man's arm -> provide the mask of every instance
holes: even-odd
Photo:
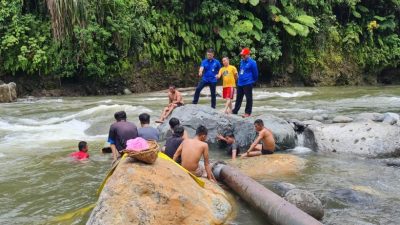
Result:
[[[264,132],[260,132],[258,136],[252,144],[247,151],[247,153],[253,151],[259,142],[263,139],[264,135]]]
[[[222,68],[221,68],[216,76],[217,80],[218,78],[219,80],[222,75]]]
[[[117,149],[115,144],[111,144],[110,146],[112,151],[113,159],[113,163],[116,161],[119,155],[119,153]]]
[[[253,62],[252,73],[253,79],[255,83],[258,79],[258,70],[256,62]]]
[[[204,162],[204,166],[207,174],[207,178],[212,181],[213,181],[217,182],[216,181],[215,177],[214,177],[210,167],[209,161],[208,144],[205,144],[204,150],[203,152]]]
[[[203,65],[201,67],[200,65],[199,71],[199,75],[198,73],[199,77],[202,77],[204,69]]]
[[[219,140],[221,140],[226,142],[227,141],[226,138],[219,134],[215,137]]]
[[[236,142],[232,144],[232,160],[235,160],[236,159],[237,151],[237,146]]]
[[[112,126],[111,126],[109,131],[108,142],[110,143],[110,147],[112,151],[113,158],[113,162],[115,162],[117,159],[119,155],[119,153],[116,147],[115,142],[116,136],[115,132],[115,128]]]
[[[238,79],[238,72],[236,67],[234,67],[234,76],[236,83]]]
[[[175,153],[173,157],[173,160],[176,161],[177,161],[182,152],[183,146],[183,142],[182,142]]]

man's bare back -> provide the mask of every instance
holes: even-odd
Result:
[[[182,142],[182,155],[181,153],[182,161],[182,166],[188,170],[194,173],[198,169],[199,163],[199,162],[205,151],[207,151],[207,156],[208,154],[208,145],[205,143],[201,141],[194,139],[187,139]]]
[[[272,131],[265,127],[264,128],[264,124],[262,120],[259,119],[254,122],[255,129],[258,133],[257,137],[246,152],[246,153],[242,154],[242,157],[250,157],[268,154],[273,154],[275,150],[275,140]],[[258,144],[261,142],[263,144]]]

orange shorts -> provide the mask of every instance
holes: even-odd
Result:
[[[234,98],[235,88],[233,87],[223,87],[223,99],[232,99]]]

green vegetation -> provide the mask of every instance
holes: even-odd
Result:
[[[299,79],[311,85],[359,84],[365,79],[362,74],[377,74],[384,69],[398,67],[400,62],[400,0],[300,0],[296,1],[282,0],[102,0],[78,0],[74,1],[62,0],[0,0],[0,74],[22,74],[27,76],[74,77],[111,80],[130,73],[143,62],[166,71],[176,70],[183,74],[193,69],[203,56],[205,49],[211,47],[216,50],[218,57],[225,55],[233,58],[233,63],[238,63],[240,46],[249,46],[258,62],[264,74],[272,74],[273,78],[286,74],[294,79]]]

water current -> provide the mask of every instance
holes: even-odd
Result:
[[[138,123],[138,115],[143,112],[149,112],[155,120],[167,100],[163,91],[125,96],[82,97],[70,98],[24,98],[15,103],[0,104],[0,224],[55,224],[54,218],[96,202],[96,191],[111,163],[111,155],[102,155],[99,150],[104,146],[109,126],[113,121],[113,113],[120,110],[126,110],[129,120]],[[399,224],[400,218],[400,168],[386,166],[378,159],[330,153],[319,153],[303,147],[300,142],[298,147],[289,152],[306,160],[306,167],[294,177],[277,180],[289,182],[313,192],[323,203],[325,210],[324,224]],[[330,116],[339,115],[352,115],[362,112],[393,112],[400,113],[400,87],[295,88],[272,88],[255,90],[254,114],[269,113],[287,119],[293,118],[302,120],[309,119],[314,115],[325,114]],[[262,217],[253,209],[239,200],[237,216],[230,224],[265,224]],[[79,140],[88,140],[91,157],[89,161],[77,162],[68,158],[68,154],[75,151]],[[71,216],[62,224],[84,224],[90,212]],[[228,159],[221,150],[212,147],[211,154],[213,159]],[[271,181],[260,180],[267,188],[272,186]],[[191,99],[191,93],[186,93],[185,98],[187,104]],[[209,99],[204,97],[199,104],[209,104]],[[223,101],[219,99],[217,108],[223,109]]]

